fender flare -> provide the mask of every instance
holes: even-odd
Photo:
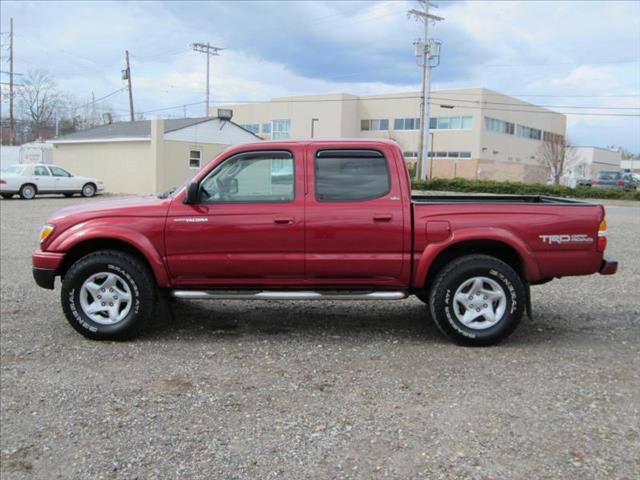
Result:
[[[420,257],[416,270],[414,279],[415,285],[419,288],[424,287],[431,265],[441,252],[450,247],[468,241],[484,241],[502,243],[514,249],[517,253],[522,261],[524,269],[524,275],[527,281],[534,281],[540,278],[540,271],[534,254],[524,242],[510,231],[499,228],[469,228],[467,229],[455,230],[446,242],[430,244],[426,246]]]
[[[66,253],[76,246],[87,241],[94,240],[116,240],[127,244],[134,248],[147,260],[154,274],[157,284],[161,287],[168,287],[172,285],[164,262],[161,256],[157,250],[147,237],[137,231],[124,227],[117,227],[101,225],[87,225],[87,223],[81,223],[63,232],[59,237],[55,238],[47,250]]]

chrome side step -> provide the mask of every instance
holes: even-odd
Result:
[[[262,291],[238,290],[234,291],[212,290],[201,291],[193,290],[173,290],[171,296],[181,299],[207,299],[230,300],[400,300],[408,297],[408,293],[403,291]]]

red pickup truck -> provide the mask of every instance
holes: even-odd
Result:
[[[33,273],[37,285],[53,290],[56,275],[62,278],[61,299],[66,318],[77,331],[92,339],[119,339],[133,336],[153,316],[160,299],[170,297],[185,299],[304,299],[399,300],[413,294],[428,305],[431,316],[441,331],[459,343],[469,345],[493,345],[513,332],[525,312],[530,313],[529,287],[563,276],[616,273],[617,262],[603,259],[607,227],[602,206],[577,201],[537,196],[413,196],[402,153],[394,141],[372,140],[286,140],[247,144],[227,149],[182,187],[158,196],[110,199],[62,209],[48,219],[42,229],[40,249],[33,253]]]

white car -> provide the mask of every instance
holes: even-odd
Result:
[[[91,197],[105,189],[103,182],[94,178],[75,176],[66,170],[58,166],[41,164],[18,164],[10,167],[0,172],[0,195],[7,200],[17,194],[23,199],[32,199],[38,194],[63,194],[68,197],[78,192],[85,197]]]

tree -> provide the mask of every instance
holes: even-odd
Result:
[[[541,163],[546,169],[554,184],[558,185],[562,176],[565,172],[565,167],[573,162],[575,155],[575,150],[564,136],[545,132],[545,137],[543,142],[539,149],[539,158]]]
[[[62,101],[62,96],[58,89],[54,79],[46,70],[39,69],[29,71],[23,80],[23,86],[18,90],[19,107],[23,117],[29,124],[32,139],[39,137],[43,131],[54,127],[57,110],[60,108]]]

